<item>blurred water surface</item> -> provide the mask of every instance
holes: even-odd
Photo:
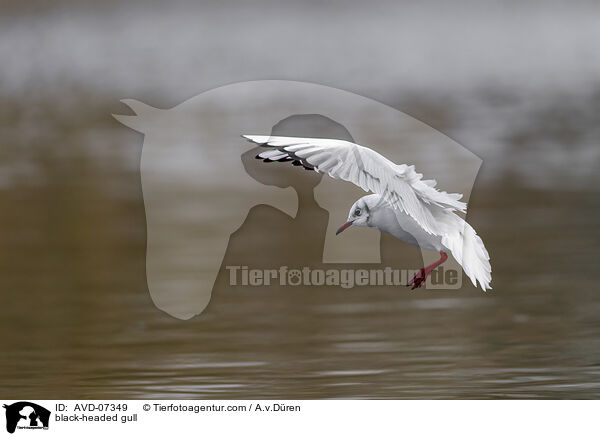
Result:
[[[595,276],[600,239],[599,218],[600,102],[597,6],[594,2],[552,3],[540,10],[532,3],[494,2],[493,13],[469,3],[450,14],[439,13],[437,1],[415,6],[378,3],[370,7],[317,9],[292,6],[272,8],[259,24],[260,8],[245,6],[235,10],[207,2],[203,10],[184,3],[166,12],[158,7],[78,6],[64,0],[57,9],[25,8],[12,1],[5,5],[0,30],[1,90],[0,212],[0,350],[1,398],[600,398],[600,296]],[[119,125],[109,114],[126,110],[117,99],[132,96],[164,108],[221,83],[269,77],[315,81],[373,96],[423,120],[483,157],[484,163],[470,200],[469,220],[488,245],[494,270],[493,291],[483,295],[466,281],[461,291],[408,291],[404,288],[293,288],[227,289],[225,273],[207,311],[201,317],[181,322],[159,311],[150,300],[145,277],[146,226],[139,171],[142,136]],[[335,47],[326,32],[340,34],[351,25],[366,26],[363,38],[352,32]],[[289,51],[294,29],[309,21],[315,30]],[[405,246],[400,267],[419,268],[419,251]],[[264,254],[260,244],[247,247],[246,257]],[[177,34],[165,32],[184,23]]]

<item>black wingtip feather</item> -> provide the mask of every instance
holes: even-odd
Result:
[[[301,166],[306,170],[310,171],[314,171],[314,167],[305,166],[302,162],[291,157],[287,156],[277,159],[264,158],[259,155],[261,154],[255,155],[255,159],[259,159],[264,160],[262,161],[266,163],[275,162],[287,162],[291,161],[294,166]]]

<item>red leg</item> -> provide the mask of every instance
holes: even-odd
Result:
[[[408,282],[407,286],[411,286],[413,290],[422,286],[425,282],[429,274],[448,259],[447,253],[440,251],[440,256],[441,256],[439,260],[425,267],[420,269],[418,273]]]

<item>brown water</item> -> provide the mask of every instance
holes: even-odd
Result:
[[[595,279],[600,205],[597,195],[576,191],[526,189],[508,178],[486,186],[476,186],[471,197],[469,220],[483,237],[492,256],[494,290],[485,295],[465,281],[461,291],[409,291],[405,288],[228,288],[223,274],[207,312],[189,321],[176,320],[158,310],[151,301],[145,283],[145,219],[138,172],[109,155],[99,158],[73,146],[65,155],[38,146],[30,154],[36,165],[35,177],[14,176],[9,188],[1,189],[0,282],[3,294],[0,310],[0,371],[3,380],[0,397],[11,398],[306,398],[600,398],[600,293]],[[418,267],[419,253],[406,245],[407,267]],[[81,132],[66,125],[60,134],[76,143]],[[141,139],[128,131],[128,142],[141,145]],[[260,253],[260,242],[245,254]],[[17,156],[8,149],[5,159]]]
[[[19,399],[199,398],[212,399],[263,398],[303,399],[342,398],[600,398],[600,288],[597,283],[600,204],[600,99],[598,2],[512,2],[444,4],[440,2],[329,2],[326,8],[309,2],[245,2],[232,8],[225,2],[169,2],[165,7],[144,2],[26,2],[11,0],[3,2],[0,32],[0,292],[0,397]],[[299,80],[331,85],[390,104],[441,131],[480,156],[484,162],[470,198],[468,219],[482,237],[492,257],[494,290],[484,294],[464,278],[460,291],[410,291],[404,288],[228,288],[226,271],[221,275],[207,311],[191,321],[176,320],[153,306],[145,281],[146,225],[139,170],[142,136],[118,124],[109,114],[128,112],[118,99],[130,96],[162,108],[171,107],[198,93],[228,83],[266,78]],[[232,253],[271,266],[269,229],[254,223],[253,230],[233,237]],[[391,245],[397,268],[420,268],[420,252],[405,244]],[[316,234],[284,232],[307,253],[320,243]]]

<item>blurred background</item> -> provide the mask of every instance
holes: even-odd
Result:
[[[53,2],[4,0],[0,8],[0,289],[1,397],[8,398],[535,398],[600,398],[600,295],[595,277],[600,211],[600,5],[593,1],[393,2],[291,2],[257,1],[244,2],[58,1]],[[174,319],[155,308],[147,291],[145,269],[146,227],[139,168],[143,136],[119,124],[109,114],[129,112],[118,100],[131,97],[160,108],[169,108],[204,91],[229,83],[261,79],[282,79],[315,82],[370,97],[402,111],[439,130],[484,159],[470,198],[469,221],[483,238],[492,257],[494,291],[484,294],[465,281],[460,292],[408,292],[403,289],[263,291],[224,295],[204,314],[187,322]]]

